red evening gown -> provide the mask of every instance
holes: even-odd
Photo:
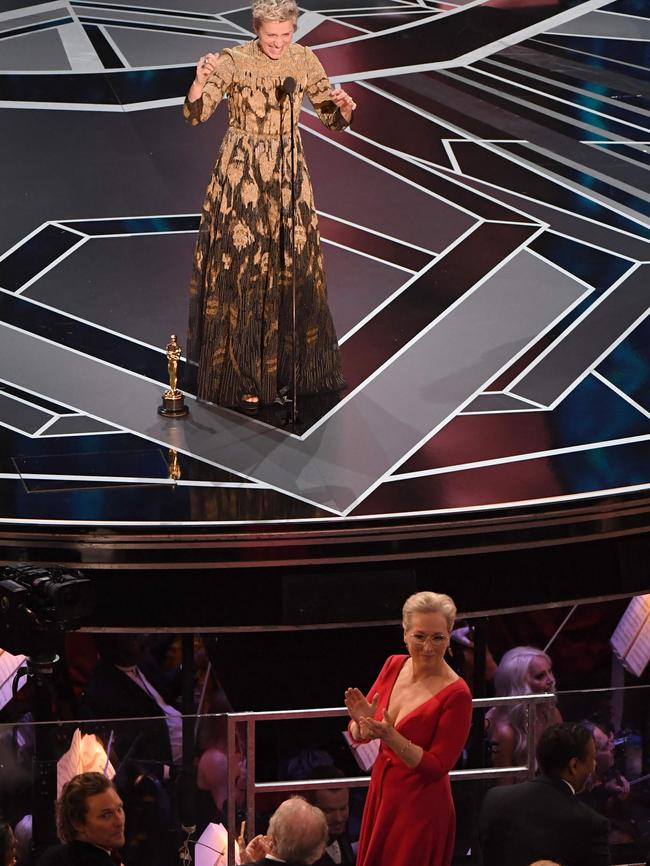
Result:
[[[362,823],[356,866],[447,866],[451,865],[455,836],[455,812],[448,773],[458,759],[469,733],[472,708],[470,691],[464,680],[458,679],[403,717],[396,726],[399,733],[425,750],[420,765],[409,769],[399,757],[381,742],[379,754],[373,768]],[[375,719],[382,719],[398,674],[409,656],[399,655],[388,658],[367,696],[369,703],[375,694],[380,693]]]

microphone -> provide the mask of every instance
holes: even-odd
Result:
[[[290,76],[285,78],[280,87],[281,92],[285,94],[290,97],[292,96],[295,90],[296,86],[296,79]]]

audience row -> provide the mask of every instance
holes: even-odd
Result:
[[[187,812],[200,833],[207,825],[225,822],[227,799],[227,744],[225,712],[232,710],[203,645],[197,643],[196,703],[205,715],[195,726],[195,747],[189,761],[183,762],[183,720],[178,703],[182,667],[174,640],[152,643],[137,635],[103,636],[95,642],[99,659],[77,657],[75,714],[84,721],[71,742],[53,743],[53,759],[67,760],[69,768],[98,770],[107,787],[90,795],[106,799],[102,817],[120,839],[104,845],[69,830],[63,842],[92,844],[106,851],[119,850],[124,866],[172,866],[178,862],[182,823],[187,824]],[[416,857],[428,866],[449,866],[456,850],[456,814],[448,772],[467,765],[466,743],[472,719],[471,692],[449,657],[454,642],[471,649],[472,637],[469,628],[455,629],[456,606],[448,596],[423,591],[407,599],[403,612],[403,637],[406,653],[389,656],[369,691],[350,686],[343,695],[350,717],[348,735],[355,751],[374,743],[377,752],[360,828],[349,833],[350,796],[347,787],[329,787],[305,793],[307,805],[321,810],[327,828],[318,862],[324,866],[356,863],[360,866],[404,866]],[[538,778],[522,785],[506,774],[485,798],[479,833],[485,866],[497,863],[497,850],[505,864],[527,866],[535,859],[556,859],[567,866],[609,863],[608,842],[629,841],[632,835],[619,809],[630,795],[630,784],[614,763],[614,737],[594,722],[564,724],[555,698],[537,706],[534,729],[529,732],[524,702],[494,707],[484,716],[488,763],[498,769],[525,763],[531,737],[538,757]],[[550,655],[534,647],[520,646],[505,652],[498,665],[488,664],[496,697],[556,692]],[[21,796],[16,767],[26,769],[34,754],[31,725],[18,723],[11,734],[17,764],[0,784],[4,808],[18,836],[20,866],[36,861],[25,852],[29,841],[29,797]],[[245,792],[247,777],[245,732],[238,731],[235,752],[235,804],[240,820],[245,818]],[[249,827],[253,848],[242,845],[241,858],[277,857],[260,825]],[[307,767],[301,778],[339,778],[344,775],[326,755],[320,766]],[[588,838],[569,852],[557,845],[568,835],[568,821],[577,840],[582,823]],[[478,838],[461,834],[461,841],[476,854]],[[529,815],[536,828],[517,827],[518,817]],[[550,817],[554,810],[566,821],[555,827]],[[195,779],[197,797],[186,796]],[[295,811],[305,808],[302,800],[290,806]],[[47,866],[67,861],[40,859]],[[7,826],[7,849],[14,836]],[[512,842],[512,858],[504,855]]]

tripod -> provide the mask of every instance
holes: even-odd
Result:
[[[29,703],[34,723],[34,750],[32,762],[32,852],[37,858],[48,847],[56,842],[57,838],[54,804],[57,796],[57,761],[55,755],[55,738],[53,724],[52,702],[54,693],[53,684],[54,668],[60,657],[51,649],[41,649],[26,657],[25,665],[17,671],[13,688],[16,693],[19,680],[26,671],[29,694]]]

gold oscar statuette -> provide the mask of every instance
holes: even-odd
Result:
[[[168,452],[168,479],[175,482],[181,479],[181,469],[178,456],[178,452],[171,447]]]
[[[178,363],[182,353],[181,347],[178,345],[176,335],[172,334],[166,348],[167,361],[169,381],[169,389],[164,392],[162,396],[162,405],[158,407],[158,412],[165,417],[182,417],[187,415],[189,411],[184,402],[184,396],[181,391],[177,388],[177,381]]]

